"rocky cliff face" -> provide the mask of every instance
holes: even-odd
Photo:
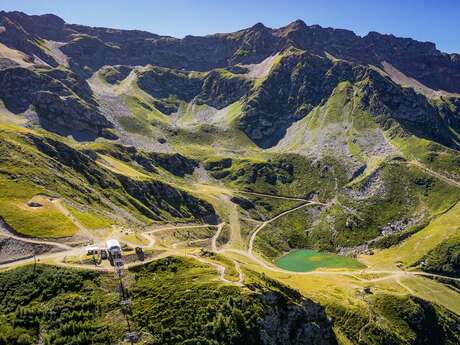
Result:
[[[383,61],[387,61],[405,73],[432,88],[455,92],[460,92],[460,60],[456,54],[446,54],[439,51],[433,43],[423,42],[370,32],[366,37],[360,37],[347,30],[324,28],[317,25],[308,26],[303,21],[297,21],[278,29],[267,28],[260,23],[250,28],[229,34],[218,34],[202,37],[187,36],[183,39],[177,39],[135,30],[115,30],[103,28],[94,28],[63,23],[62,19],[52,15],[28,16],[19,12],[0,12],[0,24],[7,29],[0,36],[0,42],[7,44],[15,41],[15,48],[26,52],[31,55],[35,54],[52,63],[53,59],[37,46],[28,44],[31,37],[68,43],[62,49],[72,60],[74,68],[82,71],[89,67],[94,71],[105,65],[143,65],[150,64],[173,68],[205,71],[238,63],[256,63],[290,45],[324,57],[327,52],[338,58],[364,64],[380,65]]]
[[[250,90],[251,82],[239,75],[226,70],[214,70],[208,73],[201,73],[182,71],[178,71],[165,68],[153,67],[146,71],[138,74],[138,86],[158,100],[156,104],[164,112],[168,114],[176,110],[181,102],[192,102],[196,104],[206,104],[215,108],[221,109],[238,100],[247,94]]]
[[[283,296],[273,293],[265,293],[261,298],[265,306],[265,313],[262,319],[258,323],[261,328],[261,332],[260,336],[262,344],[269,345],[284,344],[282,345],[295,344],[303,345],[312,344],[324,345],[329,344],[337,344],[335,336],[331,329],[332,323],[327,317],[323,308],[319,305],[310,300],[304,300],[297,304],[290,303],[282,298]]]
[[[87,83],[72,72],[55,69],[28,69],[19,67],[0,69],[0,95],[7,109],[16,114],[25,112],[29,110],[35,114],[34,119],[45,129],[64,136],[71,135],[78,140],[93,140],[97,137],[115,138],[107,129],[113,126],[100,112],[92,97],[92,92]]]

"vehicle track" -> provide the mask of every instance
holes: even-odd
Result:
[[[421,169],[430,175],[437,178],[442,180],[448,184],[455,187],[460,188],[460,182],[453,179],[435,171],[429,168],[422,163],[416,160],[412,160],[407,162],[406,163],[406,164],[413,165]]]
[[[236,261],[234,261],[236,270],[238,271],[239,275],[239,280],[237,281],[232,281],[225,278],[225,270],[226,270],[225,266],[212,262],[206,260],[198,256],[190,254],[187,254],[188,257],[191,257],[204,264],[215,267],[217,270],[219,276],[219,280],[223,282],[223,283],[235,285],[240,287],[243,286],[243,282],[244,278],[243,274],[239,266]],[[238,268],[236,268],[237,266],[238,265]]]
[[[327,205],[319,202],[308,201],[310,202],[305,203],[301,205],[285,211],[274,217],[264,222],[258,226],[252,234],[250,238],[248,249],[248,253],[249,255],[253,255],[253,250],[254,242],[258,233],[265,227],[272,222],[290,213],[310,205]]]
[[[214,236],[212,237],[211,244],[212,251],[217,252],[218,252],[217,245],[217,240],[221,233],[224,226],[225,226],[225,222],[219,224],[216,232]]]
[[[307,199],[294,197],[282,196],[268,194],[255,192],[241,191],[235,190],[231,190],[235,193],[251,195],[271,198],[284,200],[295,201],[299,201],[304,202],[309,200]]]

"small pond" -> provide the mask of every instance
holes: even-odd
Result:
[[[367,267],[355,259],[348,257],[341,256],[330,253],[320,252],[314,250],[302,249],[293,251],[275,261],[276,265],[280,268],[295,272],[307,272],[312,271],[318,268],[344,268],[357,269]]]

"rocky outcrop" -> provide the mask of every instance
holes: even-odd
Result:
[[[159,67],[153,67],[146,71],[138,74],[138,85],[145,91],[156,98],[165,100],[172,96],[180,100],[189,102],[200,92],[202,84],[203,74],[194,74],[190,72],[182,71],[176,71],[171,69]]]
[[[16,12],[6,12],[0,11],[0,26],[3,30],[0,30],[0,42],[11,48],[18,50],[24,53],[29,57],[29,61],[33,62],[37,57],[46,64],[55,67],[59,64],[40,46],[41,36],[34,33],[40,25],[46,23],[49,18],[54,16],[28,16],[22,13]]]
[[[276,145],[285,134],[288,127],[305,116],[326,97],[330,95],[338,80],[326,74],[332,67],[332,63],[327,59],[312,55],[293,48],[284,51],[280,62],[273,68],[267,78],[260,87],[249,99],[243,109],[244,115],[239,123],[239,128],[243,131],[256,143],[263,148],[267,148]],[[329,80],[334,79],[334,83]]]
[[[77,140],[93,140],[97,137],[116,138],[108,129],[114,127],[99,111],[92,97],[92,93],[87,83],[75,74],[68,71],[47,69],[41,70],[33,70],[22,68],[10,68],[0,71],[0,97],[3,101],[7,109],[14,113],[21,113],[31,108],[36,114],[40,125],[45,129],[65,136],[71,135]]]
[[[256,163],[248,161],[244,161],[238,162],[233,166],[232,158],[222,159],[223,160],[205,162],[205,168],[210,171],[210,174],[216,179],[227,178],[233,181],[240,181],[245,183],[243,184],[255,184],[259,181],[262,181],[271,185],[284,184],[292,182],[294,178],[294,165],[283,159],[276,161],[272,161],[261,163]]]
[[[274,293],[264,293],[261,297],[265,307],[263,318],[258,323],[261,329],[260,333],[261,343],[265,345],[272,345],[281,344],[285,345],[292,344],[300,345],[315,344],[322,345],[331,344],[337,344],[336,338],[332,329],[332,322],[328,319],[324,310],[321,306],[310,300],[305,299],[300,302],[295,304],[284,299],[282,295]]]
[[[102,76],[108,83],[113,85],[123,80],[129,75],[132,70],[132,68],[127,66],[119,65],[121,66],[105,66],[107,67],[101,69],[100,73]]]
[[[195,169],[199,165],[198,161],[184,156],[178,153],[174,153],[144,152],[132,146],[125,146],[114,144],[111,149],[104,149],[103,147],[97,150],[98,153],[109,155],[126,162],[134,161],[147,171],[155,173],[158,172],[158,166],[166,170],[172,174],[183,178],[186,175],[192,175]],[[92,150],[87,153],[91,154]]]
[[[384,128],[388,126],[388,119],[394,120],[407,131],[420,137],[436,141],[444,145],[452,147],[457,147],[455,136],[449,127],[449,123],[452,123],[453,128],[459,128],[458,113],[449,108],[448,104],[441,101],[438,105],[431,102],[425,97],[416,93],[413,89],[407,88],[402,88],[393,83],[376,71],[369,69],[363,76],[365,79],[361,85],[362,95],[360,100],[362,108],[368,111],[373,115],[380,118],[378,120]]]
[[[208,73],[200,73],[174,70],[166,68],[152,67],[147,71],[143,72],[138,72],[138,86],[151,95],[156,98],[155,106],[161,111],[167,114],[177,111],[179,105],[179,101],[190,102],[198,104],[206,104],[215,108],[221,109],[240,99],[248,93],[251,85],[250,81],[238,75],[225,70],[215,70]]]
[[[283,344],[284,345],[316,344],[320,345],[333,344],[337,344],[336,338],[332,329],[332,322],[328,319],[324,310],[321,306],[310,300],[302,300],[299,304],[290,303],[279,294],[271,293],[265,293],[261,297],[265,307],[265,313],[262,319],[258,322],[261,329],[260,339],[262,344],[269,345]]]
[[[94,140],[98,137],[105,137],[111,139],[117,138],[113,133],[105,130],[113,125],[105,119],[96,108],[88,107],[77,98],[73,97],[69,97],[63,98],[49,92],[39,92],[35,94],[34,105],[41,127],[47,130],[64,136],[71,135],[75,139],[79,141],[90,141]]]
[[[66,99],[60,99],[40,94],[38,116],[43,127],[64,135],[73,135],[80,140],[90,140],[98,136],[113,137],[110,124],[102,118],[83,79],[105,65],[101,73],[107,82],[113,84],[123,80],[131,71],[131,66],[140,65],[149,67],[136,70],[139,86],[153,97],[153,107],[165,114],[174,114],[183,103],[205,104],[217,109],[222,109],[239,100],[243,107],[236,126],[261,148],[271,148],[284,137],[288,128],[295,122],[307,116],[314,107],[323,105],[340,82],[347,81],[360,90],[359,99],[362,110],[372,114],[385,130],[397,123],[407,132],[454,148],[458,146],[455,132],[460,132],[460,108],[455,97],[434,102],[408,88],[402,88],[378,70],[384,60],[401,72],[433,89],[460,93],[460,60],[457,55],[440,53],[433,44],[372,33],[362,38],[350,31],[307,25],[300,20],[278,29],[268,28],[261,24],[233,33],[178,39],[132,30],[116,30],[67,24],[56,16],[28,16],[19,12],[0,12],[0,42],[25,53],[32,63],[37,56],[52,66],[57,65],[42,47],[43,39],[62,42],[58,46],[75,75],[61,70],[16,72],[14,78],[19,84],[1,83],[4,102],[12,112],[23,111],[34,104],[36,92],[48,91]],[[249,68],[238,64],[255,64],[277,54],[267,76],[255,81],[243,72]],[[57,102],[56,109],[51,109],[47,102]],[[27,85],[19,85],[25,78]]]
[[[451,276],[460,277],[460,240],[453,237],[441,243],[433,249],[418,262],[422,269],[426,271]],[[460,286],[460,282],[456,285]]]
[[[91,184],[97,184],[104,188],[117,188],[118,184],[115,178],[100,170],[95,161],[91,156],[73,148],[68,145],[56,140],[55,140],[30,134],[28,138],[38,150],[55,160],[64,166],[72,169],[75,173],[80,174]]]
[[[192,175],[195,169],[199,165],[198,161],[185,157],[182,155],[177,153],[173,154],[161,153],[152,153],[154,152],[146,154],[148,158],[172,174],[180,177],[184,177],[186,175]],[[140,158],[135,159],[139,164],[144,165],[150,164],[144,160]]]
[[[248,80],[244,78],[227,71],[215,70],[207,74],[206,78],[203,81],[200,93],[196,97],[195,102],[198,104],[206,104],[218,109],[221,109],[235,102],[245,96],[246,96],[250,89],[252,83]]]
[[[369,315],[362,315],[350,308],[332,305],[327,307],[327,314],[331,316],[335,329],[340,331],[348,340],[350,344],[367,344],[371,345],[390,344],[430,345],[435,344],[457,344],[460,340],[458,324],[460,320],[459,316],[443,307],[414,296],[402,296],[377,293],[369,297]]]

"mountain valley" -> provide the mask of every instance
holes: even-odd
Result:
[[[137,343],[198,345],[239,344],[460,344],[460,55],[440,52],[433,43],[371,32],[363,38],[347,30],[310,26],[299,20],[274,30],[260,23],[236,32],[178,39],[137,30],[122,30],[69,24],[53,14],[37,15],[0,11],[0,344],[129,344],[132,335]],[[104,247],[108,238],[120,241],[125,267],[121,291],[110,263],[87,252],[90,246]],[[310,261],[292,271],[277,265],[279,259],[305,249]],[[128,311],[119,303],[119,292],[124,296],[123,285],[129,293],[130,307]],[[339,261],[338,267],[317,264],[325,259]]]

